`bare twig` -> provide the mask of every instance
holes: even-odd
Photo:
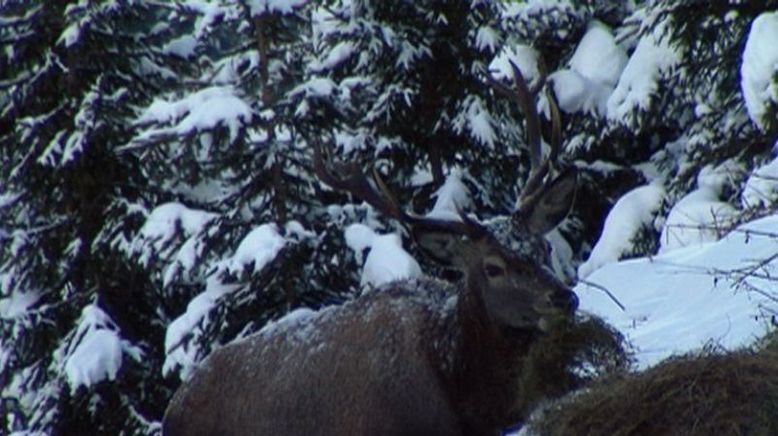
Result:
[[[583,279],[579,279],[578,282],[586,285],[601,291],[605,293],[622,311],[626,311],[626,307],[606,288],[603,286]]]

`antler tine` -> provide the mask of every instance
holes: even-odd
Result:
[[[547,99],[549,103],[549,110],[551,118],[552,126],[550,150],[548,160],[551,163],[556,162],[561,150],[561,115],[557,104],[553,92],[547,92]]]
[[[521,202],[527,201],[527,199],[537,194],[543,187],[543,181],[557,160],[561,150],[561,117],[558,106],[552,92],[546,94],[549,105],[549,110],[552,127],[551,137],[549,145],[550,149],[547,158],[543,160],[538,167],[533,167],[529,177],[520,198]]]
[[[510,88],[495,80],[489,75],[486,76],[489,83],[498,92],[516,103],[525,117],[527,130],[531,166],[533,170],[539,166],[541,161],[541,147],[540,124],[538,113],[534,105],[535,94],[529,88],[523,75],[518,67],[513,61],[509,61],[514,77],[515,89]],[[543,78],[538,82],[542,86],[545,80]]]
[[[521,195],[521,200],[528,197],[540,187],[544,178],[548,171],[547,161],[543,161],[542,157],[541,142],[540,121],[535,102],[536,95],[529,90],[526,80],[517,66],[511,60],[510,64],[513,71],[515,87],[516,100],[525,116],[527,131],[527,137],[530,154],[530,163],[531,165],[530,174]],[[543,77],[538,84],[540,87],[546,81]]]
[[[355,164],[345,164],[339,169],[346,177],[340,178],[332,174],[325,164],[320,144],[317,141],[314,145],[314,171],[319,179],[334,189],[347,192],[364,201],[389,217],[397,219],[403,222],[408,222],[408,217],[402,210],[383,182],[374,170],[374,177],[381,193],[377,192],[359,166]]]
[[[531,208],[535,198],[543,191],[545,179],[559,156],[561,148],[561,119],[559,109],[553,96],[547,93],[549,105],[552,128],[549,154],[545,160],[542,155],[542,139],[540,125],[540,118],[536,104],[537,95],[544,90],[547,77],[542,59],[538,61],[539,77],[534,86],[530,87],[521,71],[515,63],[509,60],[513,75],[514,83],[513,89],[497,81],[487,74],[487,80],[497,92],[515,102],[519,107],[525,118],[528,145],[530,154],[530,173],[520,196],[519,201],[519,210]]]

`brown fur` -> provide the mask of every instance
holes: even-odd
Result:
[[[517,392],[520,361],[537,332],[517,330],[505,331],[490,321],[480,301],[468,295],[450,299],[456,293],[442,282],[425,280],[396,283],[337,308],[327,309],[310,320],[321,334],[309,340],[291,341],[288,334],[259,334],[222,348],[207,359],[193,379],[176,394],[165,417],[164,435],[367,435],[484,435],[491,434],[519,419],[511,411]]]

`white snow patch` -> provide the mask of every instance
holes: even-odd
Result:
[[[332,95],[337,86],[331,79],[325,78],[313,78],[298,86],[290,92],[290,96],[294,97],[295,96],[302,93],[307,97],[326,97]]]
[[[587,31],[579,43],[569,63],[571,69],[593,81],[606,85],[615,86],[618,82],[628,59],[624,49],[617,44],[609,27],[600,21],[594,20],[589,25]]]
[[[57,45],[63,44],[66,48],[70,47],[76,43],[80,39],[81,35],[81,28],[80,23],[73,23],[68,26],[61,34],[57,41]]]
[[[710,341],[731,349],[751,344],[770,330],[769,315],[776,313],[778,304],[771,298],[778,294],[778,282],[765,276],[775,277],[778,259],[774,259],[778,225],[778,216],[770,216],[738,227],[718,241],[698,244],[648,258],[633,259],[605,265],[591,274],[586,281],[605,287],[627,308],[623,312],[605,293],[584,283],[578,285],[575,290],[581,301],[581,309],[601,316],[621,331],[636,348],[637,365],[642,368],[648,367],[671,355],[699,349]],[[754,274],[749,276],[731,272],[752,270]],[[773,259],[760,267],[759,261]]]
[[[162,49],[162,53],[171,54],[186,59],[194,55],[197,47],[197,39],[193,36],[188,34],[172,40],[165,45]]]
[[[436,219],[452,221],[461,221],[460,214],[472,208],[473,206],[468,189],[461,180],[462,174],[460,170],[454,169],[447,177],[444,183],[432,196],[436,197],[436,202],[426,217]]]
[[[538,68],[539,53],[533,48],[527,45],[518,44],[520,45],[507,46],[493,59],[489,66],[489,71],[495,80],[508,80],[512,82],[514,80],[512,68],[510,64],[512,62],[518,67],[527,83],[530,87],[534,86],[535,81],[539,79],[540,75]]]
[[[299,240],[316,237],[316,233],[308,230],[298,221],[294,220],[290,220],[283,226],[287,236]]]
[[[226,12],[224,5],[218,3],[205,0],[183,0],[182,5],[187,9],[195,11],[202,16],[197,19],[195,26],[193,34],[197,37],[204,36],[216,23],[219,18],[224,16]]]
[[[472,97],[465,101],[467,126],[471,137],[475,139],[480,143],[494,149],[494,144],[497,135],[493,128],[493,119],[480,98]]]
[[[427,58],[432,57],[432,54],[430,48],[423,44],[415,45],[406,40],[401,40],[400,45],[400,49],[395,62],[396,68],[400,68],[407,71],[410,70],[417,60],[427,57]]]
[[[483,51],[487,50],[492,53],[495,52],[498,45],[499,38],[497,32],[491,27],[486,26],[482,26],[477,30],[476,35],[475,42],[475,46],[479,51]]]
[[[570,0],[526,0],[521,2],[507,2],[503,15],[507,18],[527,18],[533,16],[544,14],[548,14],[559,15],[566,12],[572,11],[574,8]]]
[[[328,52],[326,57],[322,61],[314,62],[310,68],[312,71],[317,72],[332,70],[340,64],[352,56],[356,52],[356,47],[354,43],[350,41],[343,41],[338,43]]]
[[[308,0],[251,0],[247,1],[250,11],[252,16],[274,13],[289,14],[308,3]]]
[[[167,374],[179,367],[181,380],[187,380],[198,361],[198,349],[196,345],[191,344],[191,339],[198,335],[208,321],[207,315],[219,302],[221,298],[239,288],[242,284],[226,284],[221,282],[220,278],[224,272],[237,273],[256,273],[273,260],[288,243],[294,243],[296,239],[311,237],[313,234],[305,229],[299,222],[291,221],[284,226],[289,238],[282,236],[277,224],[263,224],[254,229],[244,237],[231,257],[219,262],[215,271],[207,278],[205,290],[190,301],[185,311],[168,325],[165,340],[166,359],[163,365],[163,374]]]
[[[198,355],[198,348],[188,342],[197,333],[195,328],[206,322],[206,315],[213,309],[220,298],[224,295],[237,288],[236,284],[231,286],[222,284],[212,275],[206,282],[206,290],[192,299],[189,303],[185,312],[168,325],[165,337],[165,349],[166,357],[162,371],[165,376],[177,368],[181,368],[179,375],[182,380],[187,380],[196,366]]]
[[[120,339],[113,330],[97,329],[86,335],[66,361],[65,372],[72,392],[82,385],[88,387],[105,379],[114,380],[122,364],[122,352]]]
[[[383,284],[402,279],[421,277],[422,271],[417,261],[403,249],[400,236],[396,234],[383,234],[375,237],[363,268],[361,282],[362,287],[367,286],[377,287]]]
[[[10,295],[0,299],[0,319],[11,320],[25,315],[31,306],[38,302],[40,295],[38,292],[32,291],[21,292],[15,289]],[[5,275],[0,275],[0,279],[4,282],[6,277]],[[0,288],[1,289],[8,288],[4,283]]]
[[[360,261],[366,249],[370,250],[364,262],[361,278],[361,285],[363,289],[374,288],[393,281],[409,278],[422,277],[422,271],[417,261],[403,249],[400,236],[396,234],[377,234],[370,228],[362,224],[352,224],[344,231],[347,244],[356,254]]]
[[[741,202],[744,208],[770,208],[778,199],[778,157],[753,171],[747,180],[741,198]]]
[[[762,13],[753,21],[745,46],[741,68],[741,87],[749,116],[761,130],[766,130],[768,126],[767,119],[775,117],[775,113],[768,113],[768,107],[778,105],[778,84],[775,80],[778,73],[778,28],[778,11]]]
[[[664,188],[655,183],[636,188],[623,195],[616,203],[607,215],[602,233],[594,247],[588,260],[578,268],[578,274],[580,278],[585,278],[604,265],[618,260],[631,249],[633,239],[644,226],[651,225],[657,212],[660,208],[665,194]]]
[[[153,256],[159,253],[167,253],[163,250],[174,248],[169,246],[171,240],[181,233],[184,238],[191,239],[191,243],[184,243],[180,249],[177,255],[183,266],[188,264],[202,254],[203,245],[199,237],[209,223],[216,218],[216,214],[188,208],[180,203],[172,202],[163,204],[155,208],[148,216],[144,224],[130,246],[130,254],[137,255],[142,265],[147,265]]]
[[[120,338],[116,326],[107,314],[96,305],[90,304],[83,309],[75,337],[75,341],[68,346],[65,359],[65,374],[72,393],[80,386],[89,387],[104,380],[115,380],[117,374],[122,365],[123,355],[126,351],[137,360],[140,359],[141,351],[131,346]]]
[[[360,263],[364,263],[364,256],[366,251],[372,247],[373,242],[377,235],[376,234],[373,229],[363,224],[356,223],[346,227],[344,234],[347,245],[354,251],[357,258]]]
[[[189,95],[180,100],[172,102],[156,99],[135,122],[139,124],[154,123],[166,124],[176,123],[174,127],[145,130],[136,140],[140,141],[149,139],[161,134],[169,134],[184,135],[212,129],[219,125],[224,125],[229,129],[231,143],[236,140],[241,127],[252,119],[253,112],[249,105],[236,95],[234,88],[227,86],[209,87]]]
[[[624,123],[628,122],[631,114],[637,110],[646,110],[649,106],[651,98],[657,90],[660,77],[676,65],[680,59],[678,51],[670,46],[667,38],[662,36],[665,27],[659,24],[651,33],[641,38],[635,50],[623,70],[616,88],[607,101],[607,115],[609,119]]]
[[[570,68],[557,71],[549,76],[549,81],[553,86],[560,108],[569,113],[581,110],[602,115],[606,114],[607,108],[607,101],[612,93],[627,62],[627,56],[624,50],[616,42],[609,28],[604,24],[595,20],[589,26],[588,30],[579,43],[574,54],[569,63]]]
[[[590,113],[602,113],[612,89],[608,87],[590,80],[570,68],[553,72],[549,77],[549,82],[552,86],[557,103],[560,109],[568,113],[573,113],[578,111],[582,111]]]
[[[706,167],[701,170],[697,180],[698,188],[680,199],[673,207],[669,213],[661,233],[659,253],[663,253],[680,248],[717,240],[722,232],[730,225],[737,214],[736,209],[728,203],[718,200],[726,179],[726,174],[721,172],[727,169]]]
[[[262,224],[246,235],[240,243],[235,253],[230,259],[227,269],[231,272],[240,272],[245,270],[250,267],[249,273],[253,273],[261,270],[268,262],[272,261],[286,244],[285,238],[279,234],[276,224]]]
[[[15,203],[21,196],[20,194],[8,192],[0,192],[0,209],[7,207]]]

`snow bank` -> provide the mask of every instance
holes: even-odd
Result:
[[[622,196],[616,203],[607,216],[601,236],[594,247],[588,260],[578,268],[578,277],[585,278],[597,269],[608,263],[617,261],[632,248],[632,242],[642,227],[652,224],[657,212],[660,208],[665,194],[664,189],[657,183],[636,188]]]
[[[775,277],[778,261],[775,256],[778,239],[778,216],[770,216],[738,227],[720,240],[687,247],[649,258],[634,259],[605,265],[591,274],[585,282],[574,288],[581,301],[580,309],[603,317],[622,332],[634,344],[639,368],[648,367],[673,354],[692,351],[712,342],[731,349],[749,344],[766,333],[771,326],[767,318],[778,310],[778,303],[773,299],[778,293],[778,282],[770,277]],[[623,312],[605,293],[586,283],[592,283],[607,288],[627,308]]]
[[[768,107],[778,105],[778,83],[774,82],[778,71],[778,24],[778,12],[761,13],[753,22],[744,49],[741,70],[741,87],[749,116],[761,130],[766,130],[768,126],[768,118],[775,117],[775,113],[768,113]]]

